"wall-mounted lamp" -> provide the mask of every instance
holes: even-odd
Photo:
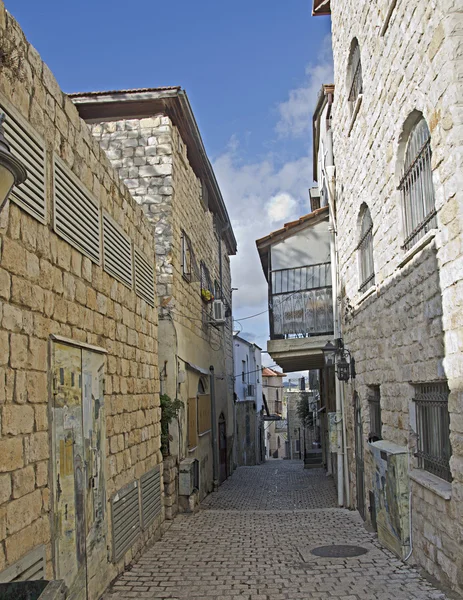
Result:
[[[10,148],[7,142],[4,134],[3,125],[5,118],[5,114],[1,112],[0,117],[0,213],[6,203],[13,187],[22,183],[27,179],[27,172],[21,161],[10,152]]]
[[[350,378],[354,380],[356,376],[355,367],[355,361],[349,350],[344,347],[343,340],[340,338],[335,340],[335,345],[329,341],[323,348],[325,362],[325,366],[336,366],[336,370],[337,376],[340,381],[348,381]]]

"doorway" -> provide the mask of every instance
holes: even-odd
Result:
[[[365,496],[364,473],[364,453],[363,430],[360,399],[358,393],[355,392],[354,402],[355,410],[355,449],[356,471],[356,488],[357,508],[364,521],[366,517],[365,510]]]
[[[105,447],[104,391],[104,356],[100,353],[61,343],[53,342],[52,347],[52,415],[53,425],[52,434],[54,522],[54,542],[56,577],[64,580],[69,590],[68,599],[73,600],[87,600],[90,581],[98,585],[97,573],[106,549],[104,459]]]
[[[228,475],[227,462],[227,447],[226,426],[226,422],[223,413],[221,413],[218,424],[219,444],[219,484],[226,480]]]

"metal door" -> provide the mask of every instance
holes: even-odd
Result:
[[[54,471],[54,529],[55,559],[57,578],[64,580],[69,590],[68,599],[73,600],[86,600],[88,588],[87,581],[94,578],[101,556],[96,550],[105,551],[106,541],[104,515],[105,498],[104,477],[105,422],[103,416],[103,355],[64,344],[53,343],[53,381],[52,388],[53,442],[52,447]]]
[[[355,447],[356,469],[356,473],[357,507],[360,514],[365,521],[365,497],[364,474],[364,459],[363,436],[363,431],[361,411],[360,399],[357,393],[355,393]]]

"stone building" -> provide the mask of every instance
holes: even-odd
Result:
[[[157,294],[160,307],[159,320],[159,338],[163,340],[159,348],[161,393],[183,400],[184,408],[171,428],[170,453],[180,465],[181,471],[191,469],[192,487],[181,492],[183,507],[190,507],[228,477],[232,470],[234,420],[233,407],[233,347],[231,321],[231,282],[229,257],[236,252],[236,243],[226,208],[199,133],[186,93],[178,87],[74,94],[72,98],[82,118],[87,121],[92,135],[99,143],[135,199],[143,208],[154,229],[156,241]],[[167,512],[175,512],[175,482],[170,482],[168,491],[172,493],[173,510]]]
[[[13,153],[27,166],[28,181],[13,190],[11,199],[0,213],[0,582],[24,578],[63,579],[75,599],[98,599],[105,588],[159,531],[162,518],[159,386],[157,353],[158,321],[155,291],[155,260],[152,227],[94,139],[69,98],[62,93],[53,75],[0,1],[0,107],[6,113],[5,132]],[[155,501],[147,504],[147,492]]]
[[[285,419],[287,414],[283,411],[284,391],[283,379],[287,376],[283,373],[266,367],[262,371],[262,386],[264,398],[269,413],[271,417],[277,417],[280,419]],[[276,427],[280,421],[270,421],[266,424],[264,437],[265,443],[265,456],[269,458],[286,458],[287,427]]]
[[[264,414],[262,386],[261,347],[242,338],[235,332],[233,337],[234,347],[234,359],[235,369],[234,384],[236,424],[236,465],[241,466],[247,466],[259,464],[265,459],[264,436],[264,427],[263,418]]]
[[[461,102],[463,91],[461,48],[463,41],[463,16],[460,3],[449,0],[403,3],[387,0],[374,3],[363,0],[334,0],[330,3],[315,1],[314,14],[331,11],[335,76],[335,89],[326,130],[332,138],[335,169],[324,171],[336,221],[343,341],[355,358],[357,375],[345,388],[349,457],[349,474],[352,502],[378,530],[379,539],[402,557],[419,564],[438,579],[461,591],[463,587],[463,256],[462,249],[463,215],[462,171],[463,117]]]

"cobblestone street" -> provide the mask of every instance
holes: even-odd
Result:
[[[414,569],[403,563],[378,545],[374,536],[367,532],[358,513],[336,508],[336,496],[332,481],[322,470],[303,470],[301,462],[271,461],[261,466],[239,468],[217,493],[210,495],[196,514],[178,516],[160,540],[116,582],[104,600],[127,600],[132,598],[234,600],[295,600],[299,599],[384,600],[433,600],[451,598],[435,588]],[[355,558],[321,558],[310,553],[313,548],[330,544],[348,544],[362,546],[368,553]]]

